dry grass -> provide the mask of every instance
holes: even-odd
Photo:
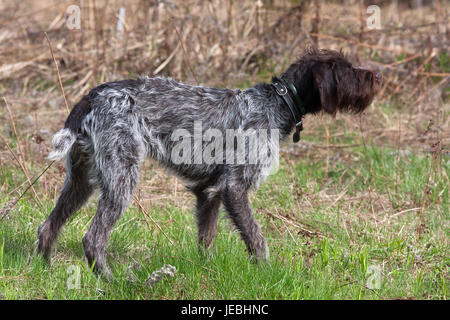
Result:
[[[448,51],[448,8],[442,4],[411,10],[388,5],[382,6],[382,30],[367,30],[361,16],[365,9],[353,1],[327,3],[278,1],[170,1],[158,3],[154,1],[100,1],[86,0],[78,3],[81,7],[81,30],[69,30],[66,25],[68,1],[45,1],[1,2],[0,25],[0,93],[11,106],[12,115],[0,108],[0,118],[4,125],[0,127],[1,141],[0,158],[1,164],[13,163],[31,180],[28,170],[32,165],[35,176],[45,165],[51,136],[62,124],[66,115],[65,97],[71,105],[98,83],[144,74],[163,74],[189,82],[217,86],[246,86],[259,81],[268,81],[271,75],[279,73],[308,45],[344,50],[354,61],[381,69],[387,82],[371,109],[358,121],[344,115],[339,116],[340,126],[335,126],[333,118],[307,119],[306,135],[327,133],[321,143],[303,142],[300,146],[308,151],[306,157],[327,158],[328,167],[330,152],[348,147],[337,143],[348,132],[359,132],[362,141],[406,150],[411,149],[429,152],[437,142],[447,154],[450,136],[448,110],[449,61],[443,62]],[[162,173],[152,177],[140,190],[151,188],[151,202],[185,197],[182,186],[173,178],[166,178]],[[61,179],[64,165],[58,164],[40,179],[44,193],[52,198]],[[123,31],[118,33],[119,7],[126,8]],[[285,148],[286,153],[299,153],[298,145]],[[16,144],[12,151],[5,143],[15,138]],[[21,132],[12,131],[11,115]],[[41,202],[33,188],[35,201]]]

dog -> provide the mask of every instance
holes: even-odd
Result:
[[[139,178],[139,166],[147,155],[184,180],[196,197],[196,217],[198,229],[198,245],[200,250],[208,248],[216,234],[219,208],[222,204],[241,236],[253,261],[269,260],[268,245],[253,215],[248,196],[249,191],[256,189],[277,162],[279,143],[294,132],[294,141],[298,141],[304,115],[322,112],[333,115],[340,110],[359,114],[370,104],[379,89],[382,78],[380,73],[367,69],[354,67],[340,51],[309,48],[279,77],[274,77],[271,83],[261,83],[245,90],[220,89],[189,85],[164,77],[141,77],[136,79],[105,83],[93,89],[75,105],[65,122],[64,128],[55,134],[52,141],[53,149],[48,158],[55,161],[66,157],[67,174],[61,193],[53,210],[38,230],[37,250],[48,260],[54,243],[62,226],[88,199],[96,189],[100,190],[97,212],[88,231],[82,240],[86,260],[95,272],[109,277],[110,273],[106,265],[105,252],[111,230],[129,203]],[[206,161],[201,156],[212,144],[216,147],[210,155],[216,160],[222,156],[229,157],[221,161]],[[174,138],[174,131],[194,137],[193,148],[191,139],[180,148],[181,139]],[[228,132],[247,133],[244,143],[237,143],[238,133],[228,139]],[[207,138],[195,139],[196,131],[211,129]],[[258,135],[258,147],[249,146],[253,135],[266,131],[271,133]],[[238,162],[239,150],[245,152]],[[262,157],[252,157],[256,152]]]

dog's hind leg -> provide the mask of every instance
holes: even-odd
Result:
[[[121,137],[121,134],[117,134],[117,144],[110,144],[107,154],[100,154],[96,157],[97,169],[99,172],[99,177],[100,197],[96,214],[88,231],[82,240],[85,254],[88,263],[96,273],[105,275],[109,278],[110,274],[106,264],[105,255],[105,251],[109,238],[111,230],[126,208],[131,200],[133,191],[138,182],[139,176],[139,149],[134,142],[130,141],[129,135]]]
[[[92,193],[94,189],[93,185],[89,181],[88,173],[89,169],[89,165],[87,155],[81,151],[76,142],[67,156],[66,166],[67,170],[65,181],[60,195],[54,208],[46,220],[38,229],[38,233],[37,250],[47,259],[49,259],[52,247],[58,235],[61,228],[70,217],[78,210],[82,207]]]
[[[268,262],[269,260],[269,250],[266,241],[261,232],[260,228],[253,215],[248,196],[248,191],[236,185],[228,188],[223,195],[223,202],[226,210],[240,233],[241,237],[245,243],[248,251],[252,258],[256,262],[263,259]]]
[[[193,191],[197,197],[197,201],[196,214],[198,230],[198,240],[199,250],[206,249],[210,247],[211,243],[217,232],[218,214],[221,200],[217,197],[213,197],[212,199],[209,199],[207,194],[203,191]]]

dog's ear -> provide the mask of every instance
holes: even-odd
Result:
[[[325,64],[321,64],[315,66],[312,70],[312,74],[314,83],[319,93],[320,99],[321,109],[330,114],[335,114],[337,110],[338,104],[337,80],[334,74],[333,66]]]

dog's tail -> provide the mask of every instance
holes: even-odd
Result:
[[[52,140],[53,150],[49,154],[47,158],[50,160],[56,161],[62,159],[69,151],[76,140],[76,133],[67,128],[65,128],[60,130],[54,135]]]
[[[53,149],[50,153],[47,158],[50,160],[56,161],[62,159],[70,150],[72,146],[75,142],[77,138],[77,135],[81,127],[81,123],[85,116],[91,111],[91,107],[87,96],[85,96],[80,102],[76,104],[70,113],[66,120],[64,128],[58,131],[53,137],[52,141]]]

